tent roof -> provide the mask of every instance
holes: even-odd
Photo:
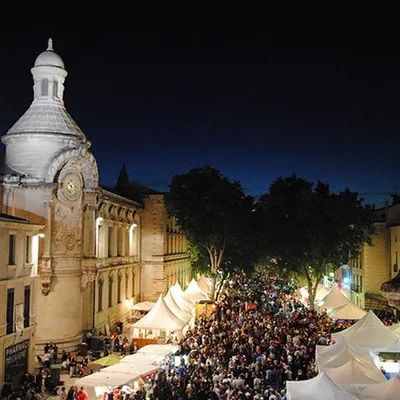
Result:
[[[180,319],[186,322],[190,320],[191,316],[188,312],[186,312],[181,308],[179,306],[173,297],[171,293],[171,289],[169,289],[167,293],[164,297],[164,300],[170,310]]]
[[[380,370],[376,366],[375,364],[366,364],[357,360],[358,359],[353,358],[344,364],[338,367],[334,368],[326,368],[324,372],[330,377],[332,381],[341,386],[349,386],[355,384],[370,384],[382,382],[386,380],[386,379]]]
[[[389,327],[389,330],[395,334],[399,337],[400,337],[400,322],[397,322],[399,323],[393,325]]]
[[[204,275],[202,275],[198,278],[197,283],[199,287],[204,293],[209,294],[211,290],[211,285],[210,285],[208,280],[206,279]]]
[[[139,363],[149,364],[148,363],[152,364],[157,363],[163,360],[165,356],[159,354],[147,353],[146,354],[140,353],[136,353],[131,355],[126,356],[121,359],[121,363],[128,363],[128,364],[140,362]]]
[[[207,294],[202,291],[194,278],[193,278],[184,292],[184,298],[188,299],[195,302],[202,300],[207,300],[208,298]]]
[[[349,303],[349,304],[336,308],[330,310],[330,314],[333,319],[350,320],[354,320],[363,318],[367,313],[366,311],[360,308],[354,304],[353,303]]]
[[[85,387],[104,386],[119,386],[129,384],[135,380],[135,377],[125,373],[111,373],[97,372],[92,374],[76,380],[75,385],[79,387],[81,386]]]
[[[98,364],[104,367],[105,366],[109,366],[114,365],[120,362],[121,358],[121,356],[116,354],[111,354],[109,355],[93,361],[90,363],[94,364]]]
[[[357,400],[354,396],[342,389],[334,383],[331,380],[324,372],[314,378],[303,381],[287,381],[287,386],[288,400],[321,400],[321,398],[325,400]],[[320,396],[323,394],[323,397]]]
[[[366,400],[398,400],[400,392],[400,376],[394,376],[390,380],[375,384],[366,386],[362,391],[362,398]]]
[[[179,284],[174,284],[176,285],[171,286],[169,290],[173,298],[178,305],[181,309],[188,313],[191,313],[194,308],[194,306],[193,302],[183,297],[183,292]]]
[[[154,307],[142,318],[131,326],[134,328],[149,329],[181,330],[187,323],[177,318],[173,312],[169,309],[161,294]]]
[[[318,284],[317,291],[315,298],[315,302],[319,302],[328,294],[330,289],[325,286],[321,284]],[[309,295],[307,286],[306,286],[299,288],[299,291],[302,297],[307,297],[307,299]]]
[[[316,346],[316,362],[319,372],[323,372],[328,368],[336,368],[341,366],[345,364],[351,360],[356,360],[358,363],[375,368],[375,364],[374,364],[372,359],[368,352],[362,352],[360,348],[358,351],[354,349],[346,344],[344,348],[342,348],[337,352],[332,352],[320,353],[319,348],[327,346]]]
[[[341,307],[345,305],[351,304],[351,302],[350,301],[336,285],[333,285],[330,291],[329,292],[322,300],[318,305],[320,308],[329,310],[335,308]]]
[[[149,311],[154,307],[155,303],[153,302],[148,301],[144,301],[133,305],[132,309],[142,311]]]
[[[346,340],[347,343],[354,347],[367,347],[372,351],[379,348],[393,344],[398,339],[379,319],[371,309],[365,316],[349,328],[339,332],[331,334],[333,338],[336,339],[340,337]]]
[[[139,349],[137,353],[140,354],[155,354],[164,356],[168,356],[173,354],[177,352],[179,350],[179,346],[175,345],[163,345],[154,344],[150,345],[147,345]]]
[[[149,374],[158,370],[159,367],[156,365],[152,365],[149,363],[120,363],[100,370],[100,374],[108,374],[119,373],[128,374],[135,379],[141,376]]]

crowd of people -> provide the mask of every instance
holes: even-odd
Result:
[[[278,279],[259,275],[249,277],[242,274],[233,279],[211,317],[200,317],[196,322],[195,327],[188,332],[180,343],[180,355],[189,355],[189,362],[178,367],[168,366],[157,375],[152,386],[152,397],[156,400],[245,400],[249,399],[286,400],[285,385],[286,380],[306,380],[315,376],[315,344],[330,344],[332,331],[344,329],[346,326],[334,324],[327,314],[308,309],[297,299],[288,284]]]

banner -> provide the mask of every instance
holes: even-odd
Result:
[[[19,304],[15,306],[15,325],[16,333],[19,333],[23,331],[24,327],[24,304]]]

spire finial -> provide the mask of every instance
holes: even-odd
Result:
[[[48,43],[47,51],[53,51],[53,42],[52,38],[49,38]]]

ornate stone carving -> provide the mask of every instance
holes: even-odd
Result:
[[[50,258],[46,257],[47,258],[43,258],[39,260],[38,270],[41,282],[41,291],[44,296],[48,295],[51,289],[53,274],[51,267],[51,262]]]
[[[81,281],[81,291],[85,291],[88,287],[89,283],[94,282],[96,278],[97,268],[93,265],[94,266],[85,267],[82,272]]]
[[[53,244],[52,253],[55,254],[79,254],[81,251],[82,238],[81,237],[81,215],[82,213],[80,204],[76,204],[73,208],[59,202],[55,205],[54,220],[52,227],[53,235],[52,246]]]

